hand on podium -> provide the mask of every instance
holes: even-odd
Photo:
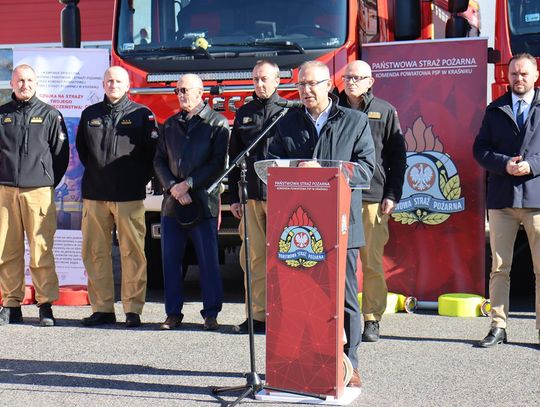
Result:
[[[311,160],[309,161],[303,161],[299,163],[298,162],[298,167],[305,168],[319,168],[322,166],[315,160]]]

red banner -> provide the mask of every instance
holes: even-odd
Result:
[[[388,285],[390,291],[414,296],[423,301],[435,301],[439,295],[452,292],[485,294],[485,244],[484,173],[472,158],[472,144],[480,126],[486,104],[487,62],[487,41],[483,39],[450,40],[371,44],[363,48],[363,58],[371,65],[375,81],[374,94],[388,101],[396,107],[407,146],[407,167],[402,198],[390,222],[390,240],[385,249],[384,267]]]
[[[268,185],[268,209],[267,240],[267,282],[266,383],[272,387],[341,397],[344,386],[343,355],[343,315],[347,234],[350,199],[350,189],[337,168],[269,168]]]

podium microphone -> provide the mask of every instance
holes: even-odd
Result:
[[[283,101],[278,101],[274,102],[276,105],[281,107],[288,108],[300,108],[304,106],[302,102],[299,100],[281,100]]]

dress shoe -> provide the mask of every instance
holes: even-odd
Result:
[[[56,325],[56,321],[53,315],[51,303],[45,303],[40,305],[39,306],[39,321],[41,326],[54,326]]]
[[[141,325],[141,320],[139,315],[135,313],[126,313],[126,320],[125,325],[127,328],[140,327]]]
[[[22,323],[23,319],[20,305],[19,307],[4,307],[0,309],[0,325],[3,325],[17,323]]]
[[[219,325],[215,317],[205,317],[204,320],[203,326],[203,330],[208,331],[214,331],[219,329]]]
[[[494,327],[490,329],[490,330],[487,336],[481,340],[478,344],[478,346],[486,348],[492,347],[498,344],[507,343],[507,337],[505,328]]]
[[[177,316],[179,315],[169,315],[171,316],[167,316],[166,320],[161,324],[159,328],[162,330],[171,330],[180,327],[182,322],[183,316],[183,315]]]
[[[96,326],[108,324],[112,324],[116,323],[116,318],[114,312],[95,312],[89,317],[81,319],[82,325],[89,327],[92,326]]]
[[[354,368],[353,370],[353,374],[348,384],[347,383],[347,387],[351,387],[360,388],[362,387],[362,382],[360,372],[358,368]]]
[[[364,326],[364,330],[362,336],[362,342],[376,342],[378,341],[380,336],[379,331],[379,322],[375,320],[368,320],[370,321],[365,321]]]
[[[254,334],[265,334],[266,329],[266,325],[264,321],[253,320],[253,328]],[[232,332],[236,334],[248,334],[248,320],[245,320],[244,322],[239,325],[236,325],[232,327]]]

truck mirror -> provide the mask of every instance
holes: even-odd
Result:
[[[469,0],[449,0],[448,3],[448,11],[451,13],[458,13],[465,12],[468,8],[469,4]]]
[[[458,16],[453,16],[447,21],[445,31],[445,38],[457,38],[473,36],[475,35],[470,35],[471,28],[472,28],[468,21],[464,17]]]
[[[394,32],[395,40],[399,41],[412,40],[420,37],[421,31],[421,7],[420,0],[401,0],[394,2]]]
[[[61,36],[62,46],[65,48],[80,48],[81,42],[81,31],[80,12],[77,5],[80,0],[59,0],[59,2],[65,5],[64,9],[61,12]]]

